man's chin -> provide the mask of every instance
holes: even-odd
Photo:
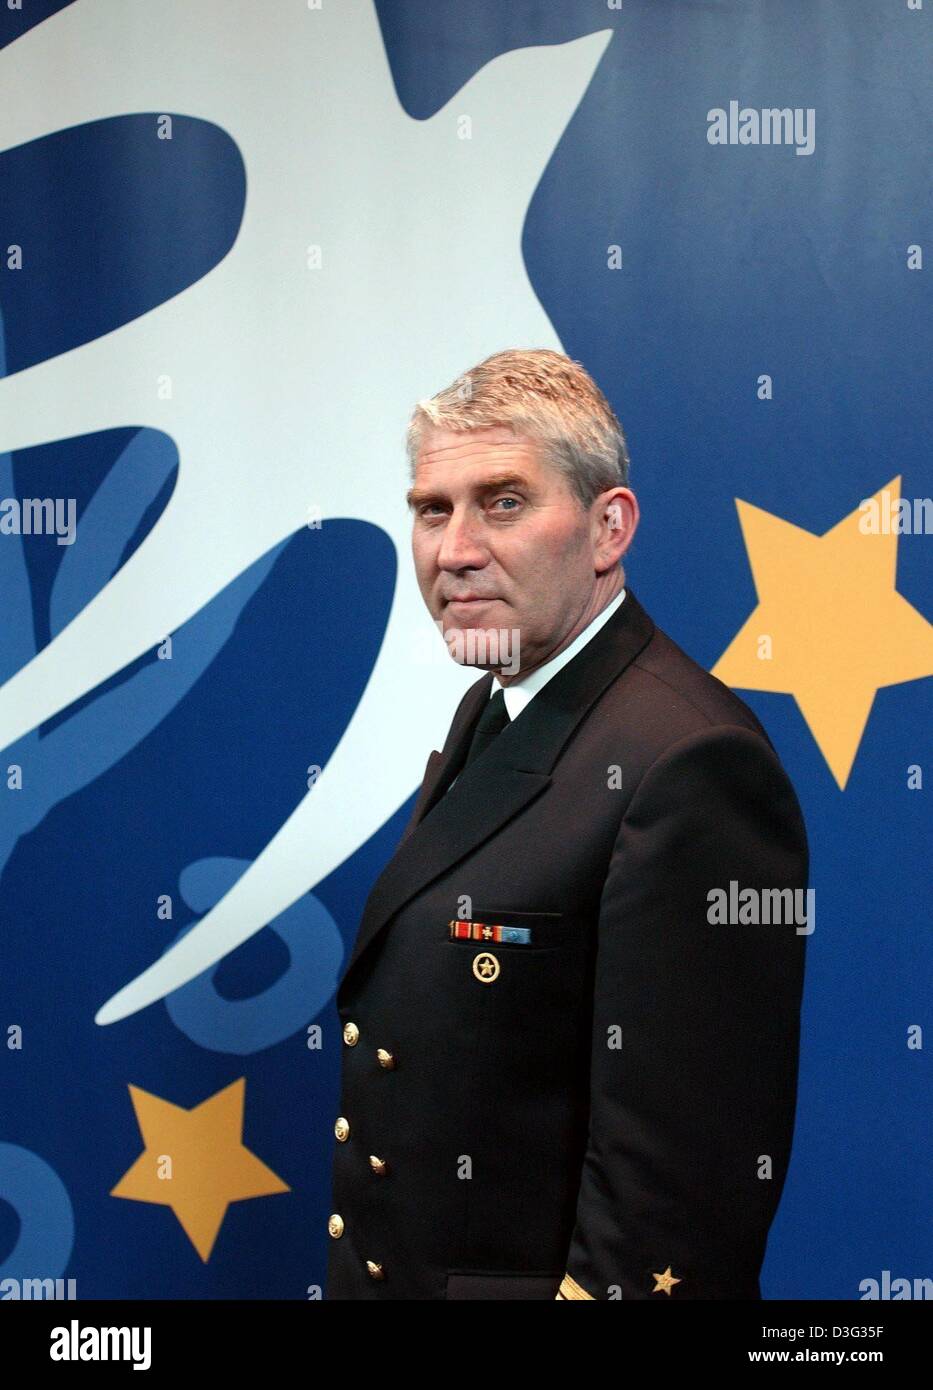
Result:
[[[501,663],[477,658],[469,659],[467,655],[460,653],[456,650],[449,648],[449,654],[456,663],[463,666],[477,669],[483,671],[490,670],[494,670],[498,671],[501,667]]]

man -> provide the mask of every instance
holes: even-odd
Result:
[[[806,888],[808,847],[795,794],[761,725],[747,706],[657,629],[626,583],[620,562],[639,522],[622,431],[608,403],[580,365],[549,350],[500,352],[415,410],[409,430],[414,561],[422,596],[459,660],[491,668],[463,695],[442,751],[432,753],[403,841],[371,892],[336,999],[343,1032],[341,1113],[336,1123],[327,1297],[339,1299],[756,1299],[768,1229],[784,1184],[793,1128],[805,935],[794,912],[725,921],[710,905],[724,894],[785,905]]]

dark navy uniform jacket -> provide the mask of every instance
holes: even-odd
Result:
[[[794,1121],[806,928],[787,905],[794,891],[803,902],[808,870],[805,830],[796,796],[759,721],[741,700],[657,629],[630,589],[618,610],[458,777],[493,678],[488,671],[463,696],[442,751],[431,752],[415,809],[397,851],[373,887],[336,997],[341,1027],[342,1081],[334,1151],[327,1299],[593,1299],[756,1299],[768,1231],[786,1178]],[[785,890],[783,922],[711,921],[711,892]]]

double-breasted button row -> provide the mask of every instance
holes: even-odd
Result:
[[[341,1116],[337,1120],[334,1127],[336,1138],[341,1142],[346,1142],[350,1133],[350,1126],[346,1118]],[[374,1155],[369,1155],[369,1163],[372,1171],[379,1175],[385,1175],[388,1166],[386,1161]]]
[[[343,1041],[348,1046],[354,1046],[359,1042],[360,1031],[357,1025],[352,1021],[348,1021],[343,1027]],[[379,1047],[376,1052],[377,1060],[380,1066],[386,1070],[394,1069],[396,1065],[396,1059],[392,1051]]]
[[[345,1228],[344,1220],[339,1213],[332,1213],[328,1220],[328,1230],[331,1237],[337,1239],[343,1235]],[[385,1269],[382,1263],[370,1260],[365,1261],[368,1274],[374,1279],[382,1280],[386,1278]]]
[[[328,1231],[332,1238],[337,1239],[344,1235],[345,1223],[340,1213],[333,1213],[328,1219]],[[347,1021],[343,1028],[343,1040],[346,1046],[356,1046],[360,1037],[360,1028],[352,1021]],[[396,1065],[396,1057],[389,1049],[377,1048],[376,1053],[377,1063],[384,1070],[393,1070]],[[350,1135],[350,1122],[345,1116],[338,1116],[333,1129],[338,1142],[346,1142]],[[385,1267],[382,1263],[366,1259],[367,1275],[376,1280],[386,1279]],[[387,1161],[375,1155],[369,1155],[369,1165],[375,1175],[384,1176],[388,1169]]]

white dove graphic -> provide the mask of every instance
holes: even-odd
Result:
[[[414,401],[439,389],[472,363],[505,346],[561,346],[531,287],[521,253],[521,233],[530,198],[612,35],[608,29],[560,45],[526,48],[495,58],[428,121],[409,118],[397,100],[374,8],[368,0],[262,5],[246,0],[78,0],[0,52],[6,148],[79,124],[143,111],[154,115],[180,114],[214,122],[235,141],[246,167],[247,191],[242,225],[230,251],[209,274],[167,302],[105,336],[0,381],[0,451],[120,427],[152,427],[172,436],[180,459],[177,487],[157,524],[125,565],[62,631],[0,689],[0,748],[18,740],[176,631],[256,559],[319,513],[323,520],[356,517],[383,528],[397,546],[398,578],[382,647],[358,707],[320,777],[247,871],[186,937],[107,1001],[95,1017],[100,1025],[123,1019],[187,983],[244,942],[352,855],[410,797],[431,747],[439,746],[458,696],[477,675],[451,661],[418,592],[410,559],[403,430]],[[428,631],[443,655],[399,696],[399,680]]]

